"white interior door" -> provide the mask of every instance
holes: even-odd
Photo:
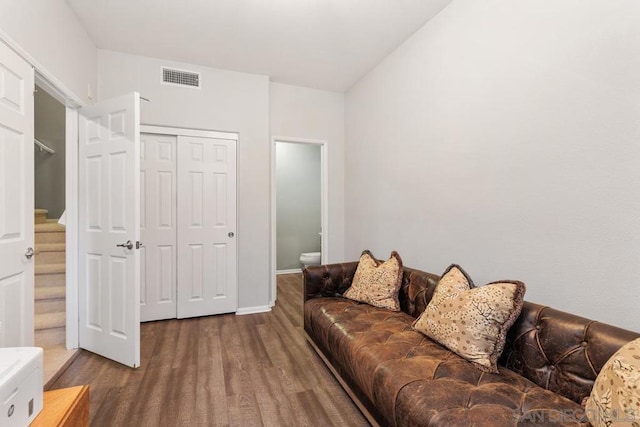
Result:
[[[176,238],[176,166],[176,136],[144,133],[141,136],[141,163],[140,180],[141,202],[141,240],[143,244],[141,251],[141,321],[149,321],[176,318],[177,309],[176,296]]]
[[[79,345],[83,348],[132,367],[138,367],[140,363],[140,267],[138,244],[140,237],[140,185],[139,94],[134,93],[104,101],[80,109],[79,122]]]
[[[178,141],[178,318],[233,312],[237,311],[237,295],[236,194],[236,141],[221,139],[179,136]]]
[[[27,252],[34,247],[34,151],[33,145],[34,131],[33,93],[34,85],[33,68],[24,60],[0,42],[0,347],[17,346],[32,346],[34,337],[34,259]]]

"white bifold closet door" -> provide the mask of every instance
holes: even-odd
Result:
[[[142,243],[141,292],[141,321],[191,317],[234,312],[237,308],[236,189],[236,140],[171,135],[141,134],[141,239]]]
[[[176,294],[177,272],[176,244],[177,234],[176,208],[177,204],[176,191],[177,180],[176,171],[177,167],[176,150],[177,137],[173,135],[141,134],[141,170],[140,174],[141,206],[141,274],[141,321],[146,321],[176,318],[177,310]]]
[[[178,318],[200,316],[209,314],[235,312],[237,308],[236,211],[236,141],[220,139],[178,136],[178,273]]]

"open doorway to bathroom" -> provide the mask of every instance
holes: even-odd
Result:
[[[64,221],[65,201],[66,153],[66,107],[53,96],[40,86],[36,86],[34,97],[34,214],[35,252],[34,327],[35,331],[34,338],[35,345],[44,349],[44,369],[45,383],[64,364],[73,352],[66,349],[66,235]]]
[[[299,272],[304,265],[320,265],[321,248],[321,150],[319,145],[287,142],[276,142],[276,272],[281,273]]]
[[[276,274],[300,272],[306,265],[319,265],[326,256],[327,217],[326,212],[326,145],[325,141],[279,138],[273,138],[272,191],[272,266],[273,272],[272,279],[275,283]],[[275,290],[272,285],[272,304],[275,303]]]

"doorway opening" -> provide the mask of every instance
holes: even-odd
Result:
[[[275,304],[276,296],[276,275],[299,272],[306,266],[319,265],[327,256],[327,223],[326,146],[326,141],[278,137],[273,138],[272,155],[272,271],[271,305]]]
[[[67,349],[66,340],[66,325],[67,321],[66,306],[66,232],[65,228],[66,188],[66,106],[44,88],[36,84],[34,96],[34,238],[35,245],[34,292],[34,345],[44,349],[44,374],[46,383],[62,367],[76,351]]]

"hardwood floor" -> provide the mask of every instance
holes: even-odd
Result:
[[[92,426],[358,426],[369,426],[366,420],[307,343],[302,333],[302,274],[278,275],[278,302],[270,313],[239,316],[232,314],[180,320],[171,320],[145,323],[141,325],[141,367],[137,369],[128,368],[84,350],[50,388],[54,389],[85,384],[90,384],[90,417]]]

